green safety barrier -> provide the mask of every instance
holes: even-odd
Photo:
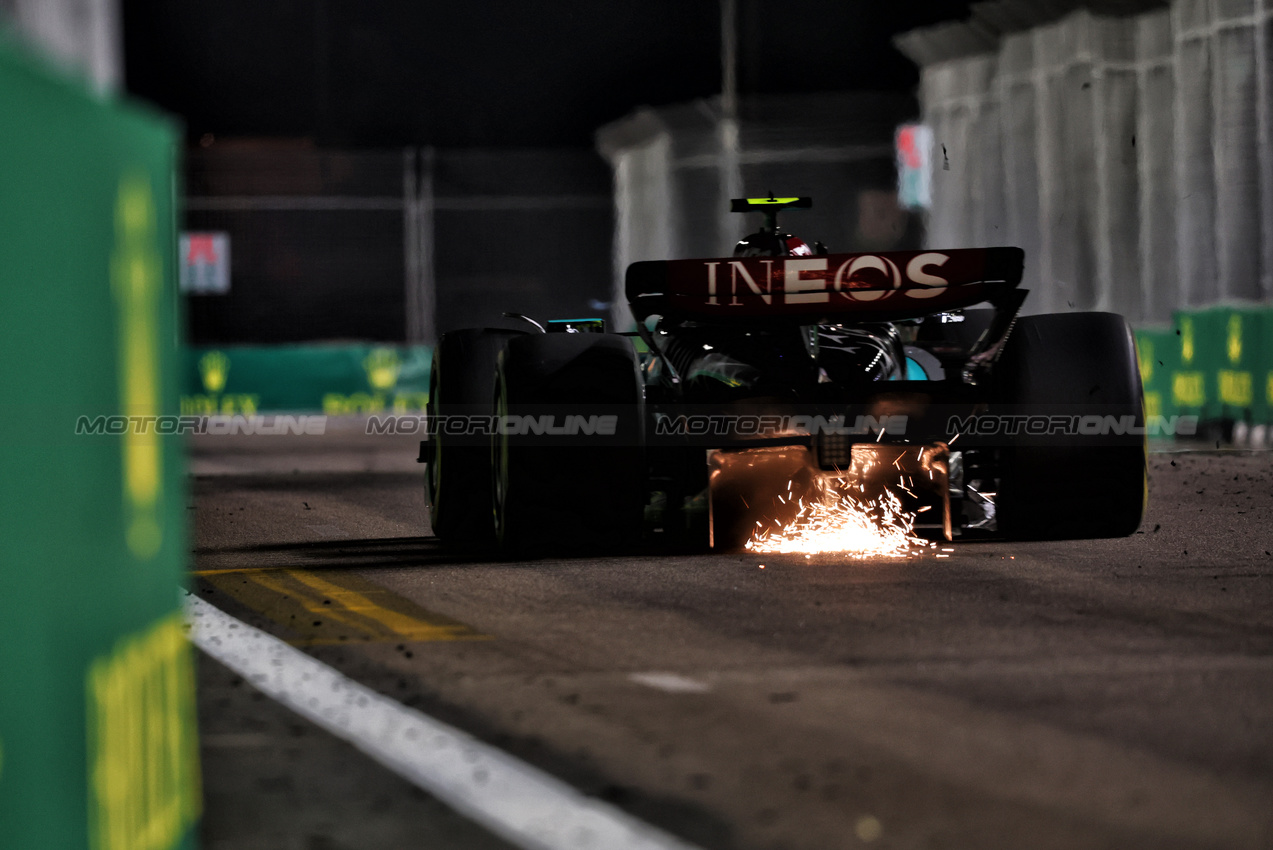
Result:
[[[1179,343],[1172,330],[1140,330],[1135,333],[1139,365],[1144,387],[1145,413],[1147,417],[1158,416],[1168,417],[1177,414],[1171,395],[1171,384],[1172,376],[1178,365]]]
[[[181,412],[188,415],[252,415],[264,411],[318,411],[330,415],[421,412],[427,400],[432,349],[426,346],[328,345],[192,348],[185,352]]]
[[[328,415],[421,412],[427,400],[431,352],[429,346],[326,345],[192,348],[184,352],[182,414],[252,415],[268,411],[320,411]],[[1177,313],[1171,329],[1138,329],[1135,334],[1148,416],[1196,415],[1202,420],[1227,419],[1273,422],[1273,309],[1212,308]]]
[[[115,416],[125,425],[177,412],[174,177],[177,131],[164,118],[138,107],[95,97],[6,41],[0,44],[0,414],[0,672],[0,844],[5,847],[140,850],[192,847],[200,806],[192,658],[178,603],[188,553],[181,443],[148,427],[94,436],[75,433],[80,417]]]
[[[269,411],[320,411],[328,415],[420,412],[426,404],[432,348],[426,346],[328,345],[192,348],[184,352],[182,414],[253,414]],[[1213,308],[1178,312],[1171,329],[1140,329],[1135,332],[1147,417],[1193,415],[1205,420],[1227,419],[1273,423],[1273,308]]]
[[[182,414],[253,414],[269,411],[320,411],[328,415],[421,412],[427,401],[431,348],[426,346],[327,345],[191,348],[184,354]],[[1147,415],[1169,418],[1191,414],[1203,421],[1226,419],[1273,423],[1273,308],[1215,308],[1177,312],[1171,329],[1138,329],[1135,334]]]
[[[1215,307],[1176,312],[1171,330],[1138,329],[1136,336],[1148,415],[1194,415],[1204,422],[1221,420],[1273,423],[1273,307]]]

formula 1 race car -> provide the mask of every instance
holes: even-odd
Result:
[[[1129,536],[1141,521],[1147,493],[1142,390],[1132,334],[1122,316],[1095,312],[1018,316],[1028,291],[1020,289],[1024,252],[1011,247],[835,255],[778,229],[778,210],[812,206],[809,198],[771,198],[734,200],[734,212],[762,211],[765,225],[738,244],[732,257],[634,263],[626,271],[626,293],[637,327],[630,333],[607,333],[603,319],[539,322],[517,315],[524,329],[480,328],[447,333],[435,348],[428,405],[429,438],[421,444],[432,527],[445,544],[500,547],[517,552],[625,548],[656,538],[735,551],[767,530],[791,522],[802,504],[846,491],[865,501],[889,498],[927,536],[945,540],[987,534],[1034,539]]]

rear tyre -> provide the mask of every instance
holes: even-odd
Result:
[[[628,549],[640,541],[645,497],[643,390],[635,349],[626,337],[598,334],[538,334],[511,340],[500,358],[495,386],[496,408],[502,423],[510,423],[494,439],[492,460],[497,541],[503,550],[524,554]],[[572,419],[594,434],[525,433],[549,425],[560,428]],[[535,423],[522,429],[513,423]]]
[[[1078,313],[1031,316],[1017,320],[995,372],[1002,412],[1047,417],[1078,417],[1084,425],[1078,435],[1015,436],[1003,449],[996,513],[1000,531],[1016,538],[1045,539],[1121,537],[1133,534],[1141,522],[1147,496],[1143,395],[1133,336],[1123,317],[1109,313]],[[1097,422],[1119,423],[1116,429],[1133,433],[1083,434],[1083,430]]]
[[[449,546],[464,548],[492,546],[496,538],[492,504],[489,438],[479,432],[469,436],[449,436],[439,431],[431,439],[426,488],[433,533]],[[459,330],[445,334],[434,350],[427,407],[428,421],[438,423],[441,417],[467,415],[490,416],[494,414],[493,398],[498,357],[508,341],[524,334],[519,331],[484,328]]]

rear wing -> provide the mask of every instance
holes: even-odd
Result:
[[[1021,282],[1025,254],[1017,247],[988,248],[793,257],[759,257],[637,262],[627,268],[625,289],[634,314],[640,321],[652,314],[702,320],[795,320],[810,324],[826,321],[892,321],[958,309],[985,301],[998,302]]]

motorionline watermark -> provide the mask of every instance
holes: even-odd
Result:
[[[619,415],[549,414],[514,415],[445,414],[435,416],[413,415],[369,416],[366,426],[366,435],[418,434],[463,437],[506,435],[513,436],[614,436],[618,433]],[[787,434],[877,435],[883,433],[894,435],[905,435],[908,419],[907,415],[861,416],[856,417],[788,414],[761,415],[689,414],[673,415],[659,414],[654,417],[654,436],[714,436],[759,437]]]
[[[1181,436],[1194,436],[1197,432],[1199,417],[1195,415],[1148,416],[1140,424],[1136,415],[1080,415],[980,414],[963,417],[951,415],[947,422],[947,435],[994,436],[1140,436],[1160,437]]]
[[[905,415],[859,415],[852,417],[839,415],[765,414],[726,415],[722,414],[695,414],[691,415],[663,415],[656,418],[654,425],[655,434],[659,436],[724,436],[757,437],[794,434],[822,434],[846,436],[861,436],[885,434],[900,436],[906,433],[909,417]]]
[[[326,415],[236,415],[184,415],[117,415],[79,416],[75,425],[75,435],[113,435],[138,434],[183,435],[187,434],[220,436],[239,435],[274,436],[295,435],[321,436],[325,433],[327,421]]]
[[[558,416],[549,414],[531,415],[449,414],[433,416],[400,414],[368,417],[365,430],[366,435],[417,434],[427,436],[494,436],[498,435],[519,436],[541,435],[548,436],[614,436],[618,433],[618,414],[593,415],[573,414]]]

